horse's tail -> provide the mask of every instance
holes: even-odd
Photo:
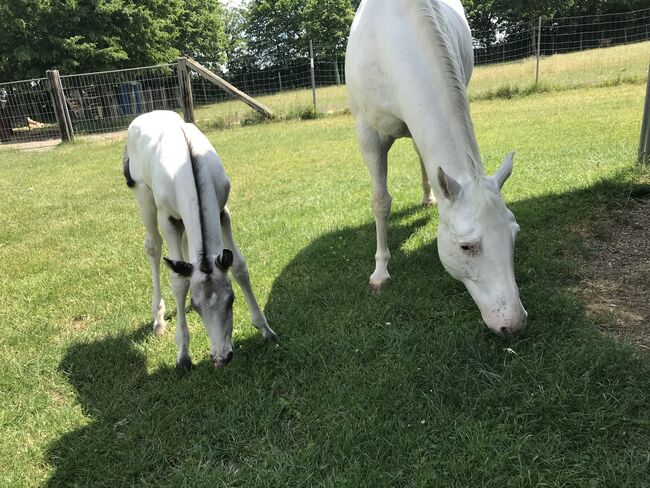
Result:
[[[133,179],[130,172],[129,161],[128,151],[127,147],[125,147],[123,159],[123,172],[126,182],[126,183],[129,188],[133,188],[136,183]]]

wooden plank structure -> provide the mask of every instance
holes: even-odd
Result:
[[[60,134],[62,141],[70,141],[74,139],[74,133],[70,116],[62,86],[60,75],[58,70],[46,70],[46,76],[48,80],[49,89]]]
[[[273,112],[266,106],[235,87],[199,63],[190,58],[179,58],[179,80],[183,77],[187,76],[180,86],[183,92],[182,98],[185,110],[186,96],[191,102],[191,84],[189,81],[189,75],[188,68],[194,71],[204,78],[240,100],[255,110],[270,118],[273,116]],[[193,121],[193,110],[184,112],[186,121]],[[180,75],[183,69],[186,71],[187,75]],[[191,113],[192,120],[188,120],[188,113]]]
[[[195,119],[194,114],[193,93],[192,95],[191,79],[187,64],[187,58],[178,58],[178,74],[181,97],[181,103],[183,108],[184,118],[185,122],[194,123]]]
[[[638,156],[638,162],[644,164],[650,163],[650,65],[649,67],[644,112],[642,122],[640,141]]]

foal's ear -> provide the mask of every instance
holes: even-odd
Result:
[[[460,195],[462,189],[460,184],[455,180],[451,177],[445,173],[441,166],[438,169],[438,182],[446,199],[453,203]]]
[[[493,176],[493,180],[494,179],[499,189],[501,189],[506,181],[510,176],[512,172],[513,168],[513,161],[515,153],[514,151],[506,156],[500,167]]]
[[[173,271],[179,275],[183,277],[189,278],[193,272],[193,268],[192,264],[181,261],[172,260],[164,256],[164,261],[167,266]]]
[[[232,267],[233,261],[233,253],[227,249],[223,249],[222,254],[216,258],[215,265],[222,271],[226,272],[231,265]]]

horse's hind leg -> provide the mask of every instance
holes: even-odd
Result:
[[[265,340],[273,341],[277,340],[277,336],[273,330],[269,327],[266,317],[260,308],[252,289],[248,269],[244,258],[235,243],[232,235],[231,220],[230,214],[226,206],[221,214],[221,223],[222,235],[225,246],[233,252],[233,263],[231,269],[232,274],[242,290],[255,327],[259,329]]]
[[[387,223],[391,208],[392,200],[387,188],[387,154],[395,139],[383,135],[360,120],[357,120],[356,129],[360,150],[369,172],[371,178],[372,192],[372,207],[376,224],[377,249],[375,257],[376,263],[375,269],[369,280],[369,286],[372,291],[378,292],[387,285],[390,278],[388,271],[388,263],[390,259],[390,253],[387,243]]]
[[[422,181],[423,197],[422,204],[425,206],[431,206],[436,204],[437,202],[432,190],[430,182],[424,163],[417,147],[414,142],[413,145],[417,153],[420,165]]]
[[[165,311],[165,304],[161,294],[160,279],[160,262],[162,250],[162,239],[158,229],[157,220],[157,209],[150,189],[142,185],[138,185],[134,191],[140,212],[142,220],[146,229],[146,235],[144,244],[145,252],[149,261],[152,270],[153,290],[152,312],[153,318],[153,331],[156,336],[162,335],[166,330],[166,322],[164,317]]]

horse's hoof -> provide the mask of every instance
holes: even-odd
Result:
[[[176,371],[179,373],[183,373],[189,371],[191,371],[193,367],[193,364],[190,357],[188,356],[182,356],[177,362],[176,367]]]
[[[154,323],[153,332],[156,337],[160,337],[166,333],[167,327],[166,322],[161,322],[163,323],[157,322],[159,323]]]
[[[386,279],[384,280],[370,280],[369,285],[369,290],[374,294],[379,294],[388,286],[389,280],[390,279]]]
[[[425,207],[431,207],[436,205],[437,203],[436,199],[434,198],[426,198],[422,200],[422,205]]]

